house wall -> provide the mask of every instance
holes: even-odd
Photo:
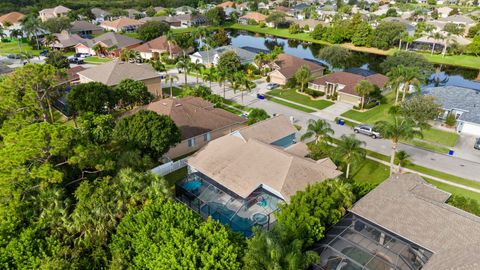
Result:
[[[313,79],[323,76],[323,69],[318,69],[320,70],[312,71],[311,75],[312,79]]]
[[[458,133],[462,133],[476,136],[480,137],[480,124],[473,123],[471,122],[459,121],[457,128]]]
[[[340,101],[351,104],[355,106],[357,106],[360,104],[361,100],[361,98],[359,97],[344,93],[340,92],[338,92],[338,101]]]
[[[76,54],[77,53],[87,53],[93,55],[95,55],[95,52],[88,47],[82,44],[80,44],[75,47]]]
[[[155,78],[144,80],[143,81],[147,87],[147,88],[151,94],[152,94],[156,97],[160,96],[161,92],[161,84],[160,86],[161,81],[160,77],[156,77],[158,78]],[[165,82],[162,82],[162,87],[165,87]]]
[[[169,150],[169,152],[165,155],[172,159],[173,159],[196,151],[206,145],[210,141],[226,135],[240,128],[246,126],[243,124],[237,124],[215,130],[210,132],[210,140],[206,141],[204,139],[204,134],[199,135],[194,137],[196,142],[195,146],[191,147],[188,146],[188,139],[184,140],[173,148]]]
[[[287,83],[287,79],[277,70],[273,70],[275,71],[270,72],[269,77],[270,75],[270,82],[272,83],[276,83],[281,85],[285,85]]]

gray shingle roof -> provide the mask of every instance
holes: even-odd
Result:
[[[471,214],[449,205],[444,202],[448,194],[427,183],[419,176],[415,174],[398,174],[392,176],[357,202],[351,210],[355,214],[364,218],[408,240],[433,252],[433,255],[422,269],[429,270],[480,269],[480,217]]]
[[[208,51],[199,51],[198,54],[205,60],[209,59],[213,59],[216,54],[221,55],[229,51],[234,51],[237,55],[241,63],[244,64],[248,62],[252,62],[254,60],[256,53],[251,52],[251,51],[236,47],[231,46],[229,45],[230,46],[225,46],[216,48]]]
[[[120,49],[136,44],[138,44],[142,42],[141,40],[136,39],[116,33],[112,32],[108,32],[106,33],[101,35],[93,39],[89,40],[88,39],[81,43],[89,47],[92,47],[99,42],[101,42],[108,46],[108,47],[115,46]]]
[[[437,87],[427,88],[423,90],[423,94],[433,96],[441,103],[444,109],[449,110],[456,109],[461,110],[467,113],[463,113],[459,120],[476,123],[480,124],[480,91],[472,89],[454,86],[445,86],[443,87]]]

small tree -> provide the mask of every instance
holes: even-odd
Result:
[[[285,14],[280,12],[273,12],[273,13],[269,15],[266,19],[267,22],[270,22],[274,24],[275,28],[277,28],[279,24],[285,22]]]
[[[329,63],[335,68],[342,68],[347,67],[351,57],[351,51],[342,47],[338,45],[335,45],[331,46],[327,46],[319,50],[318,57],[323,59],[327,61]]]
[[[304,65],[300,67],[294,75],[295,78],[298,84],[299,82],[301,86],[301,92],[303,92],[305,91],[305,87],[311,79],[312,78],[310,69],[306,66]]]
[[[450,112],[449,112],[445,121],[445,124],[450,127],[455,127],[456,125],[456,115],[454,113]]]
[[[239,70],[241,65],[240,61],[237,54],[232,50],[233,51],[228,51],[224,53],[220,56],[217,64],[217,68],[221,74],[222,73],[227,74],[227,76],[230,76]]]
[[[248,120],[247,125],[251,125],[258,122],[268,119],[270,117],[266,111],[262,109],[258,108],[253,108],[248,115]]]
[[[117,99],[121,101],[122,107],[130,107],[136,106],[145,105],[151,102],[155,98],[148,90],[145,84],[141,81],[136,81],[129,79],[125,79],[120,82],[115,88],[115,92],[117,96]]]
[[[223,25],[225,21],[226,15],[222,7],[215,7],[213,8],[208,10],[205,14],[205,16],[210,24],[214,26],[216,26]]]
[[[79,84],[72,88],[72,90],[68,93],[67,98],[67,103],[72,110],[79,113],[92,112],[98,114],[102,114],[110,112],[110,110],[114,108],[117,102],[116,97],[111,87],[98,82],[88,82],[90,83]]]
[[[52,51],[47,54],[47,57],[45,61],[46,64],[49,64],[57,68],[62,69],[68,69],[70,66],[69,62],[67,58],[62,52],[58,51]]]
[[[301,30],[299,24],[293,23],[292,25],[291,23],[288,29],[289,33],[292,34],[296,34],[301,32]]]
[[[396,152],[396,159],[398,163],[398,170],[400,174],[402,171],[401,169],[407,165],[410,164],[410,161],[408,160],[410,157],[411,156],[404,151],[403,150]]]
[[[365,97],[369,95],[371,93],[375,91],[375,86],[370,82],[366,80],[361,80],[355,87],[355,92],[359,95],[361,96],[361,108],[363,111],[365,101]]]
[[[354,135],[347,136],[342,134],[341,139],[337,144],[337,146],[335,150],[334,155],[336,159],[343,162],[347,164],[346,174],[346,178],[349,179],[350,168],[352,164],[357,164],[364,160],[366,156],[366,150],[361,147],[365,145],[365,142],[356,139]]]
[[[309,138],[314,137],[315,141],[315,145],[323,141],[325,141],[330,139],[330,135],[334,134],[334,132],[331,128],[329,123],[322,119],[315,120],[311,119],[309,121],[308,119],[308,124],[306,133],[301,137],[302,142],[303,141]]]

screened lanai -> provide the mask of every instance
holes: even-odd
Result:
[[[321,242],[315,245],[314,251],[320,254],[321,260],[314,267],[314,269],[321,270],[360,270],[364,269],[375,270],[406,270],[421,269],[427,262],[433,253],[383,229],[351,213],[349,213],[339,222],[327,231],[324,238]]]
[[[278,204],[283,200],[269,192],[260,186],[246,198],[243,198],[223,187],[210,178],[199,172],[195,172],[188,175],[189,176],[177,185],[177,199],[181,201],[200,214],[205,217],[210,216],[228,226],[234,231],[241,233],[247,237],[252,236],[252,227],[259,226],[268,229],[275,222],[275,218],[273,214],[278,208]]]

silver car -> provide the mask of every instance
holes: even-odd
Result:
[[[354,128],[354,132],[364,134],[373,138],[373,139],[380,138],[381,138],[381,136],[377,129],[376,131],[373,126],[369,125],[360,125],[355,127]]]

